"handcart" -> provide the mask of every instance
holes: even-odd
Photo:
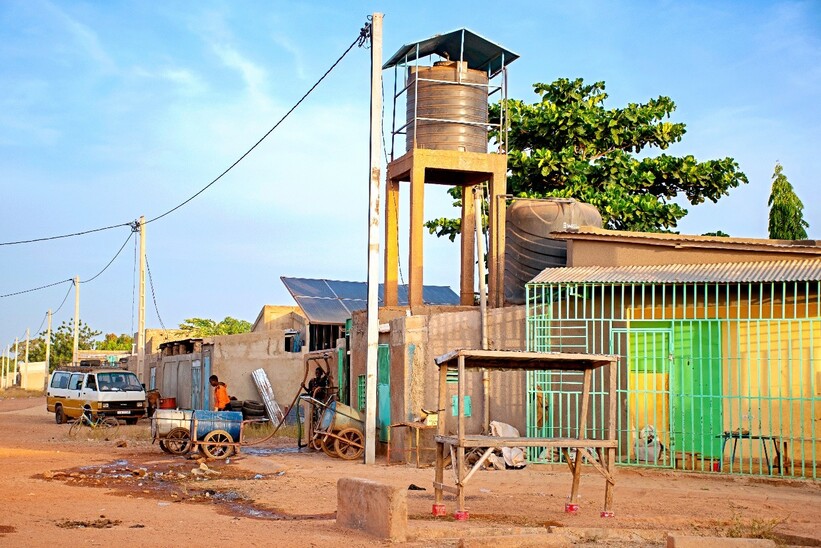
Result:
[[[224,459],[234,454],[243,443],[244,428],[249,423],[261,422],[257,420],[244,421],[241,412],[233,411],[174,410],[158,409],[151,420],[152,443],[158,440],[161,450],[174,455],[184,455],[196,448],[205,456],[212,459]]]
[[[320,449],[329,456],[349,460],[360,458],[364,450],[364,416],[357,410],[340,402],[333,396],[324,402],[304,394],[300,399],[312,405],[319,411],[313,419],[309,445],[318,451]]]

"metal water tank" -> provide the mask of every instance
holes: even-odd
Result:
[[[469,69],[466,62],[442,61],[430,66],[415,66],[409,68],[406,116],[407,123],[406,150],[410,151],[414,146],[414,137],[418,148],[486,153],[488,146],[488,74],[484,71]],[[414,129],[414,116],[417,120]]]
[[[566,241],[549,238],[550,233],[580,226],[602,227],[602,217],[594,206],[571,199],[530,200],[518,198],[506,211],[505,260],[505,301],[510,304],[525,304],[526,298],[525,285],[547,267],[565,267],[567,262]]]

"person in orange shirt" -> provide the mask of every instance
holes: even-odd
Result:
[[[214,406],[216,411],[224,411],[230,400],[227,391],[227,386],[224,382],[220,382],[217,375],[212,375],[209,379],[211,387],[214,387]]]

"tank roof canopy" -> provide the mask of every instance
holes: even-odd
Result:
[[[453,61],[460,60],[467,62],[469,68],[488,72],[491,77],[495,75],[510,63],[519,58],[519,55],[499,45],[494,43],[466,28],[462,28],[443,34],[438,34],[430,38],[402,46],[384,65],[383,69],[391,68],[399,64],[435,54]]]

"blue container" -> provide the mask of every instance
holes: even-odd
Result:
[[[195,429],[195,440],[202,441],[207,434],[215,430],[225,430],[230,434],[234,442],[239,442],[241,433],[242,413],[238,411],[217,411],[195,410],[192,417],[192,433]]]
[[[330,430],[334,422],[334,418],[336,411],[337,402],[338,401],[334,400],[326,407],[323,413],[320,423],[320,430],[324,431],[326,432]]]

